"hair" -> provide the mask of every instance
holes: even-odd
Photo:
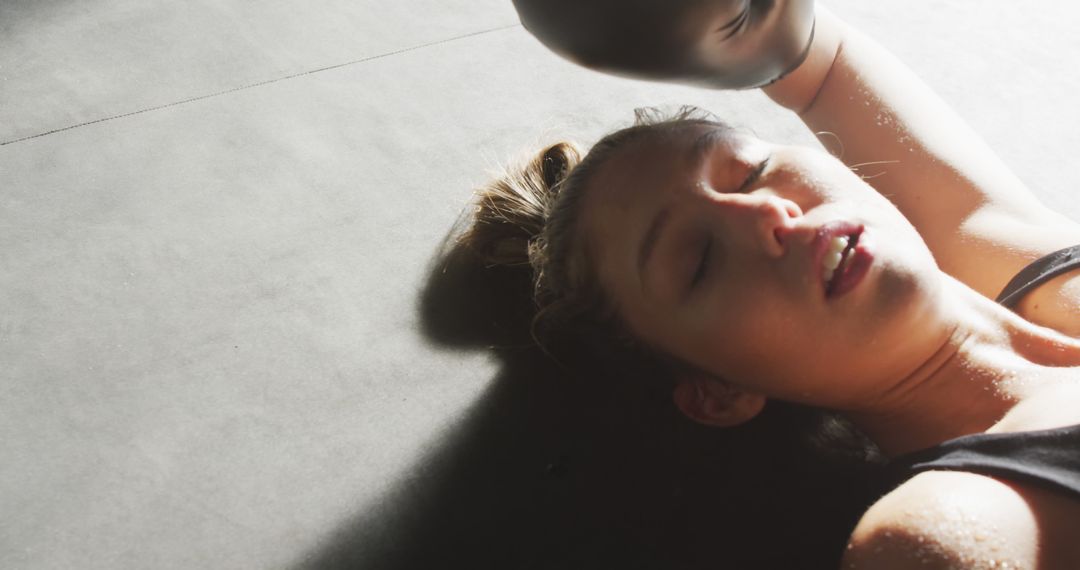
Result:
[[[532,338],[550,355],[570,343],[584,346],[597,357],[630,355],[654,360],[663,356],[636,342],[617,314],[616,308],[598,283],[590,253],[580,225],[582,202],[597,171],[617,153],[632,144],[694,125],[708,125],[723,129],[732,128],[711,114],[696,107],[685,106],[670,115],[653,108],[637,109],[633,125],[605,135],[586,153],[574,142],[557,142],[493,180],[477,192],[472,223],[458,243],[473,251],[485,264],[519,268],[530,273],[531,291],[521,293],[532,297],[535,307],[531,325]]]

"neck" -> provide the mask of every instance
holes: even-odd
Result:
[[[1045,388],[1077,379],[1076,366],[1080,366],[1080,343],[1051,330],[1036,326],[947,276],[946,297],[951,308],[949,333],[937,349],[912,372],[896,381],[874,401],[848,412],[848,416],[890,456],[901,454],[937,444],[948,439],[990,430],[1015,406]]]

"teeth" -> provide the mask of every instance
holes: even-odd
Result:
[[[847,236],[835,237],[830,242],[829,247],[823,260],[824,276],[825,282],[828,283],[832,278],[835,271],[839,266],[843,258],[843,251],[848,247],[849,241]]]

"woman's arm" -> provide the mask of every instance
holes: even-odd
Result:
[[[941,569],[987,570],[992,569],[1047,569],[1078,568],[1080,549],[1074,533],[1080,506],[1055,491],[1003,481],[968,472],[930,471],[916,475],[878,501],[862,516],[851,537],[841,566],[844,570]]]
[[[1012,276],[1030,262],[1052,251],[1080,243],[1080,225],[1046,208],[965,123],[909,69],[870,38],[848,26],[819,5],[815,42],[808,60],[792,74],[764,89],[773,100],[797,112],[804,122],[831,149],[901,210],[922,234],[942,269],[990,298],[996,296]],[[1035,291],[1017,310],[1030,320],[1080,336],[1080,277],[1074,273],[1061,276]]]

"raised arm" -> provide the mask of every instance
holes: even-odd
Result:
[[[1040,256],[1080,243],[1080,225],[1045,208],[974,133],[917,76],[871,39],[846,25],[812,0],[582,0],[513,0],[526,28],[555,52],[589,68],[621,75],[717,88],[745,88],[772,82],[764,91],[778,103],[796,111],[813,132],[822,133],[823,143],[897,205],[924,237],[942,269],[989,297],[995,297],[1016,273]],[[1049,280],[1014,308],[1027,319],[1080,338],[1080,275],[1075,272]]]
[[[797,112],[810,129],[849,166],[869,178],[868,182],[895,204],[921,232],[942,269],[991,298],[997,295],[1008,280],[1027,264],[1047,253],[1080,243],[1080,225],[1046,208],[986,145],[983,141],[907,67],[867,36],[848,26],[819,4],[814,44],[806,61],[790,75],[764,89],[777,102]],[[1017,310],[1028,319],[1080,336],[1080,275],[1064,275],[1037,290]]]

